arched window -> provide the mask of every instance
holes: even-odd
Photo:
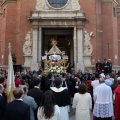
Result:
[[[56,8],[60,8],[66,5],[66,4],[68,0],[48,0],[48,2],[52,7]]]

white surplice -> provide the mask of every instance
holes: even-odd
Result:
[[[94,97],[95,104],[94,107],[93,112],[94,116],[104,118],[108,117],[112,117],[113,115],[113,105],[112,92],[111,88],[104,83],[101,84],[95,88]]]

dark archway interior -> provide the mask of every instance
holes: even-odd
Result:
[[[62,51],[65,51],[65,54],[68,55],[69,59],[70,62],[71,60],[70,61],[71,56],[73,57],[74,55],[71,55],[71,51],[69,50],[73,49],[73,44],[74,46],[73,41],[73,28],[43,28],[42,31],[42,56],[46,55],[45,54],[45,51],[49,51],[51,48],[52,47],[51,42],[51,38],[53,37],[57,40],[57,44],[58,48]]]

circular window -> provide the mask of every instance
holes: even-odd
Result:
[[[48,2],[52,7],[57,8],[61,8],[66,5],[66,4],[68,0],[48,0]]]

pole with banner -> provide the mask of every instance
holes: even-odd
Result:
[[[13,63],[11,53],[11,43],[9,43],[8,47],[9,51],[8,60],[8,76],[7,89],[7,101],[9,102],[13,100],[14,99],[13,92],[14,88],[15,90],[15,80],[14,76]]]

